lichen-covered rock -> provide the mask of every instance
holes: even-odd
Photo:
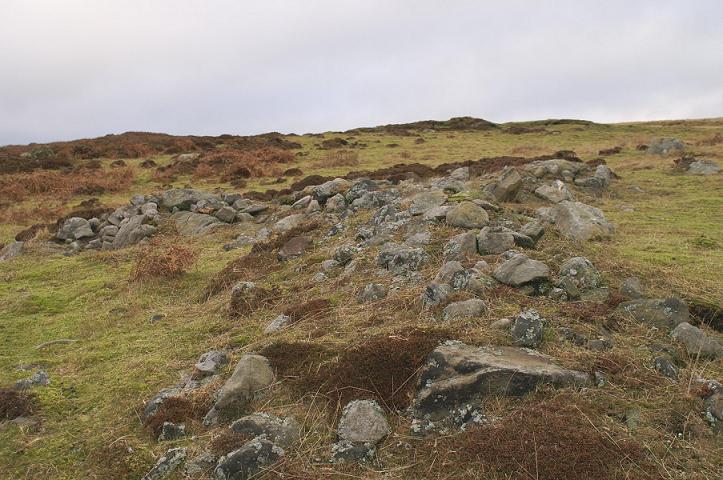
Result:
[[[342,194],[336,194],[328,199],[325,205],[325,210],[330,213],[338,213],[342,212],[347,209],[347,204],[345,199]]]
[[[672,152],[679,152],[685,150],[685,144],[680,140],[676,138],[661,138],[654,141],[649,144],[647,149],[647,153],[651,154],[662,155],[666,155]]]
[[[267,439],[263,437],[256,437],[240,448],[229,453],[219,459],[214,474],[216,480],[246,480],[258,473],[263,466],[270,465],[274,463],[284,456],[284,450]]]
[[[355,400],[348,403],[343,410],[337,431],[340,439],[352,442],[368,443],[375,444],[382,440],[385,436],[389,434],[389,425],[382,409],[374,400]]]
[[[198,361],[195,365],[196,374],[200,376],[208,376],[216,374],[220,368],[228,363],[228,357],[225,352],[218,350],[214,350],[205,353],[200,356]]]
[[[500,282],[515,287],[520,287],[527,284],[540,282],[549,279],[550,272],[548,266],[539,261],[531,259],[523,254],[515,253],[508,259],[501,264],[493,273],[493,277]]]
[[[560,233],[565,236],[579,242],[604,238],[611,236],[614,231],[614,227],[611,223],[607,221],[603,213],[600,209],[578,202],[566,201],[562,201],[550,209],[548,213],[550,219]]]
[[[478,253],[481,255],[489,255],[502,253],[513,248],[515,244],[515,239],[512,231],[503,227],[483,227],[477,236],[477,243]]]
[[[56,234],[56,238],[60,240],[79,240],[85,238],[93,238],[95,235],[88,220],[78,217],[73,217],[66,220]]]
[[[174,448],[167,451],[157,462],[151,470],[142,477],[142,480],[159,480],[169,475],[185,461],[187,452],[186,448]]]
[[[386,286],[376,283],[371,283],[364,286],[357,296],[357,303],[365,303],[374,301],[379,300],[386,297],[388,291]]]
[[[451,286],[446,284],[431,283],[423,290],[421,297],[421,302],[424,307],[432,307],[446,302],[452,291]]]
[[[470,299],[451,303],[443,309],[443,319],[447,321],[452,320],[478,317],[484,313],[487,309],[485,302],[480,299]]]
[[[723,357],[723,344],[715,338],[708,335],[702,330],[686,322],[682,322],[676,326],[671,333],[671,337],[684,345],[689,355],[705,358],[715,359]]]
[[[221,388],[217,394],[215,403],[204,419],[204,425],[213,425],[219,420],[227,419],[242,413],[249,403],[262,391],[270,386],[274,379],[273,371],[268,361],[264,356],[248,354],[242,357],[237,364],[232,375]]]
[[[560,277],[568,277],[580,291],[599,287],[601,284],[601,276],[590,260],[584,257],[574,257],[565,261],[561,266],[559,273]]]
[[[232,223],[236,218],[237,214],[236,210],[229,206],[224,206],[217,210],[214,214],[214,216],[223,222],[228,223]]]
[[[574,200],[573,195],[567,187],[565,183],[559,180],[555,180],[552,184],[546,184],[535,189],[534,193],[539,197],[552,203],[558,203],[565,200]]]
[[[248,434],[255,437],[262,435],[275,444],[284,448],[288,447],[299,440],[301,433],[301,428],[298,422],[292,417],[281,418],[276,416],[264,413],[255,413],[245,416],[235,421],[229,427],[233,432]]]
[[[470,229],[475,228],[480,228],[486,225],[489,221],[489,217],[486,210],[472,202],[468,201],[464,201],[450,209],[446,216],[446,223],[451,226]]]
[[[713,175],[719,173],[721,169],[715,162],[701,159],[693,162],[688,166],[687,173],[694,175]]]
[[[412,215],[420,215],[435,207],[441,206],[443,204],[447,201],[447,195],[441,190],[432,190],[418,193],[412,198],[412,202],[408,212]]]
[[[291,317],[283,314],[280,314],[270,323],[265,327],[264,332],[265,334],[269,334],[281,330],[291,324]],[[318,272],[322,275],[324,273]],[[322,278],[325,279],[325,276]]]
[[[466,232],[450,238],[445,245],[443,249],[443,255],[446,260],[463,260],[477,256],[477,238],[475,232]]]
[[[203,200],[217,200],[213,195],[207,192],[191,189],[172,189],[166,191],[161,195],[160,206],[168,210],[178,209],[179,210],[189,210],[191,206]]]
[[[186,435],[185,424],[177,424],[170,422],[164,422],[161,429],[161,432],[158,438],[158,441],[170,441],[178,439]]]
[[[537,311],[533,309],[528,309],[519,314],[513,319],[510,331],[515,345],[523,347],[535,348],[539,347],[542,341],[542,337],[544,325],[544,321]]]
[[[180,211],[170,216],[175,225],[178,233],[184,236],[201,236],[212,232],[221,225],[221,221],[217,218],[211,215],[200,213],[185,211]],[[123,226],[121,230],[118,235],[122,234]]]
[[[338,194],[343,194],[351,187],[351,183],[347,180],[341,178],[337,178],[314,187],[313,192],[314,197],[318,202],[324,203],[328,199]]]
[[[671,329],[675,327],[679,324],[688,321],[689,317],[689,312],[687,304],[683,300],[673,297],[664,299],[639,299],[626,302],[619,304],[617,310],[621,313],[630,315],[637,321],[645,323],[661,328]]]
[[[484,190],[496,200],[500,202],[513,201],[523,184],[523,179],[517,170],[513,168],[506,168],[495,183],[488,185]]]
[[[377,261],[378,265],[396,274],[402,274],[418,270],[429,261],[430,257],[423,249],[410,247],[409,246],[392,243],[387,243],[382,248],[378,256]]]
[[[624,296],[630,299],[639,299],[643,297],[644,293],[640,280],[636,277],[629,277],[624,280],[620,287],[620,293]]]
[[[468,404],[478,404],[489,396],[521,396],[533,390],[540,384],[549,384],[557,387],[582,386],[589,384],[591,378],[585,373],[566,369],[557,365],[547,356],[524,349],[512,347],[478,347],[455,342],[448,342],[434,349],[421,370],[416,397],[412,406],[416,417],[438,420],[449,416],[455,409]]]

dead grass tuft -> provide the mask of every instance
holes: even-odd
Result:
[[[31,172],[6,175],[0,176],[0,198],[18,202],[32,197],[43,196],[51,196],[57,199],[67,199],[75,195],[93,195],[111,192],[120,192],[127,191],[133,183],[134,177],[134,169],[125,167],[107,171],[99,170],[80,169],[75,171],[60,171],[38,170]]]
[[[329,312],[332,309],[333,305],[331,301],[327,299],[317,298],[319,299],[313,299],[305,303],[287,308],[283,313],[291,318],[291,323],[295,323],[307,319],[312,319]]]
[[[37,405],[34,397],[31,393],[18,391],[8,388],[0,388],[0,420],[11,419],[23,416],[29,416],[33,414],[37,411]]]
[[[217,456],[221,456],[242,447],[245,444],[252,438],[249,434],[235,432],[229,429],[221,431],[221,433],[213,438],[210,444],[210,452]]]
[[[179,276],[187,271],[197,260],[199,254],[188,247],[182,245],[172,244],[161,248],[157,241],[148,246],[139,252],[135,263],[131,272],[131,278],[136,281],[151,278],[155,278],[159,277],[168,278]]]

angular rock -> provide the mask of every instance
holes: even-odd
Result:
[[[670,357],[666,355],[662,355],[654,358],[654,366],[656,370],[664,376],[674,380],[678,378],[678,369]]]
[[[310,195],[306,195],[298,200],[292,204],[292,209],[301,210],[303,210],[307,208],[313,197]]]
[[[490,194],[499,202],[513,201],[523,184],[523,179],[517,170],[513,168],[506,168],[499,178],[496,182],[486,187],[485,191]]]
[[[515,253],[498,267],[493,273],[493,277],[500,282],[515,287],[520,287],[527,284],[540,282],[549,279],[550,272],[548,266],[539,261],[530,259],[524,254]]]
[[[535,243],[544,235],[544,222],[538,220],[534,220],[522,226],[519,231],[520,234],[530,237]]]
[[[513,248],[515,244],[515,238],[512,231],[503,227],[483,227],[477,236],[477,243],[478,253],[481,255],[485,255],[500,254]]]
[[[418,270],[430,260],[429,256],[423,249],[410,247],[393,243],[387,243],[382,248],[377,259],[377,264],[395,274],[402,274]]]
[[[186,448],[174,448],[168,450],[157,462],[151,470],[142,477],[142,480],[159,480],[169,475],[185,461],[187,452]]]
[[[325,211],[332,213],[339,213],[344,211],[347,207],[346,201],[343,195],[337,194],[327,200],[325,207]]]
[[[430,307],[445,303],[452,291],[451,286],[446,284],[430,283],[423,292],[421,296],[421,302],[424,307]]]
[[[348,403],[343,410],[339,423],[337,433],[342,440],[353,442],[364,442],[375,444],[382,440],[390,431],[389,426],[383,411],[379,405],[374,400],[355,400]]]
[[[428,245],[432,241],[432,236],[430,232],[426,230],[418,232],[411,235],[405,239],[405,244],[414,247],[422,247]]]
[[[386,297],[388,291],[386,287],[382,284],[370,283],[365,286],[357,295],[357,303],[363,303],[370,302],[382,299],[382,298]]]
[[[221,388],[217,394],[215,403],[204,419],[204,424],[208,426],[214,424],[220,419],[228,419],[243,412],[249,403],[263,390],[269,387],[274,379],[273,371],[267,359],[259,355],[247,354],[240,359],[231,376]]]
[[[112,243],[112,249],[119,249],[135,244],[157,232],[157,228],[155,226],[143,223],[147,220],[145,215],[136,215],[122,223],[117,233],[114,237]]]
[[[654,141],[649,144],[647,149],[647,153],[658,155],[666,155],[669,153],[677,151],[683,151],[685,148],[685,144],[680,140],[676,138],[661,138],[655,141]]]
[[[351,183],[347,180],[341,178],[338,178],[328,181],[313,188],[313,194],[315,199],[323,204],[328,199],[338,194],[342,194],[348,190],[351,186]]]
[[[195,365],[195,370],[197,375],[203,377],[216,374],[220,368],[228,363],[229,359],[225,352],[216,350],[204,353],[200,356],[197,363]]]
[[[477,237],[474,232],[466,232],[450,238],[443,248],[443,255],[446,260],[463,260],[477,256]]]
[[[349,189],[345,195],[346,202],[350,204],[356,200],[362,198],[366,193],[376,191],[378,190],[378,185],[375,181],[368,179],[360,179],[355,182]]]
[[[539,347],[542,341],[542,336],[544,325],[544,321],[536,310],[532,309],[528,309],[516,316],[513,320],[510,331],[515,345],[523,347],[535,348]]]
[[[565,200],[574,200],[573,195],[563,181],[555,180],[551,185],[543,185],[535,189],[534,193],[539,197],[552,203],[558,203]]]
[[[412,215],[420,215],[435,207],[441,206],[443,204],[447,201],[447,195],[441,190],[432,190],[418,193],[412,198],[412,202],[408,212]]]
[[[39,370],[28,378],[20,379],[15,382],[15,389],[20,390],[25,390],[33,387],[40,386],[46,386],[50,384],[50,378],[48,374],[43,370]]]
[[[300,439],[301,432],[301,428],[297,421],[292,417],[281,418],[276,416],[264,413],[255,413],[243,417],[235,421],[231,424],[230,428],[233,432],[248,434],[255,437],[262,435],[275,444],[284,448],[288,447]]]
[[[177,424],[170,422],[164,422],[162,426],[161,432],[158,438],[158,441],[170,441],[178,439],[186,435],[185,424]]]
[[[574,240],[579,242],[604,238],[611,236],[614,231],[614,226],[606,220],[604,214],[600,209],[579,202],[563,201],[554,206],[549,212],[549,216],[557,229],[561,234]]]
[[[485,302],[480,299],[470,299],[468,300],[460,301],[452,303],[446,306],[443,311],[443,319],[447,321],[451,320],[480,317],[487,309]]]
[[[4,261],[9,260],[18,256],[22,254],[23,250],[24,242],[20,241],[14,241],[0,249],[0,261]]]
[[[274,224],[273,229],[275,231],[282,233],[286,232],[302,224],[306,217],[306,214],[292,214],[280,220]]]
[[[300,256],[304,254],[309,247],[313,245],[313,239],[309,236],[304,235],[293,237],[286,242],[277,253],[277,259],[280,261],[287,261]]]
[[[95,236],[90,224],[86,219],[78,217],[73,217],[66,220],[56,234],[56,238],[60,240],[77,240],[85,238],[91,238]]]
[[[631,315],[636,321],[650,324],[657,327],[671,329],[684,322],[687,322],[689,318],[689,312],[687,304],[680,299],[675,297],[663,299],[641,299],[624,302],[618,305],[617,310],[622,313]]]
[[[170,218],[175,224],[177,232],[184,236],[200,236],[211,232],[221,225],[220,220],[212,215],[185,211],[180,211],[173,214]],[[124,228],[122,226],[119,236]]]
[[[283,314],[279,314],[264,330],[264,334],[269,334],[281,330],[290,324],[291,324],[291,317]]]
[[[267,439],[263,437],[257,437],[252,440],[240,448],[229,453],[219,459],[214,474],[216,480],[246,480],[252,477],[261,470],[262,467],[273,464],[286,454],[284,450]]]
[[[479,404],[485,397],[498,395],[505,396],[521,396],[535,389],[540,384],[550,384],[557,387],[582,386],[590,384],[590,377],[586,373],[565,369],[555,364],[550,357],[530,351],[513,347],[478,347],[455,342],[449,342],[438,347],[431,353],[421,371],[413,407],[416,417],[438,420],[446,417],[457,408],[470,404]]]
[[[359,251],[359,248],[353,245],[349,244],[345,244],[338,247],[335,251],[334,256],[334,260],[340,265],[345,265],[349,263]]]
[[[448,213],[453,207],[450,205],[441,205],[428,209],[422,216],[422,220],[432,223],[437,223],[445,220]]]
[[[570,278],[574,285],[581,291],[599,287],[601,284],[601,276],[590,260],[584,257],[574,257],[565,261],[561,266],[559,273],[560,276]]]
[[[451,209],[447,214],[446,219],[446,223],[451,226],[470,229],[484,227],[489,221],[489,217],[486,210],[472,202],[468,201],[463,201]]]
[[[363,442],[352,442],[344,440],[341,440],[332,444],[332,463],[359,462],[371,462],[374,458],[376,454],[376,449],[374,444]]]
[[[620,287],[620,293],[624,296],[631,299],[639,299],[643,297],[644,293],[640,281],[637,277],[629,277],[624,280]]]
[[[225,206],[214,212],[214,216],[223,222],[228,223],[232,223],[236,218],[237,214],[236,210],[229,206]]]
[[[690,164],[687,170],[687,174],[698,175],[713,175],[719,173],[721,169],[715,162],[707,160],[696,160]]]
[[[172,189],[164,192],[163,193],[160,200],[160,206],[168,210],[176,209],[181,210],[190,210],[191,206],[203,200],[211,201],[212,200],[216,200],[212,194],[192,189]]]
[[[723,357],[723,344],[715,338],[709,336],[702,330],[685,322],[677,325],[671,333],[671,337],[684,345],[689,355],[694,357],[698,355],[703,358],[717,359]]]

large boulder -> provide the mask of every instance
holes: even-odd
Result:
[[[549,214],[549,218],[561,234],[574,240],[579,242],[604,238],[611,236],[614,230],[614,226],[607,221],[603,213],[600,209],[578,202],[566,201],[562,201],[550,209]]]
[[[446,216],[446,223],[451,226],[470,229],[473,228],[480,228],[488,224],[489,220],[489,217],[486,210],[472,202],[468,201],[463,201],[449,210]]]
[[[273,464],[286,454],[283,449],[262,436],[259,436],[248,442],[240,448],[229,453],[219,459],[214,474],[215,480],[246,480],[255,476],[260,470],[264,466]]]
[[[515,287],[519,287],[528,284],[540,282],[549,279],[550,273],[549,267],[542,262],[528,258],[527,255],[516,253],[500,265],[493,273],[493,277],[500,282]]]
[[[219,219],[211,215],[186,211],[179,211],[172,215],[171,219],[175,224],[177,232],[184,236],[200,236],[212,232],[222,224]]]
[[[672,329],[683,322],[687,322],[689,318],[689,310],[687,305],[683,300],[673,297],[662,299],[641,299],[633,300],[619,304],[617,308],[618,312],[629,315],[637,321],[645,323],[661,328]]]
[[[182,210],[189,210],[191,206],[203,200],[210,201],[217,200],[214,195],[210,193],[192,189],[172,189],[164,192],[161,196],[161,201],[160,206],[169,210],[175,209]]]
[[[145,223],[148,220],[145,214],[136,215],[122,222],[118,231],[113,238],[111,246],[114,249],[123,248],[135,244],[148,237],[156,233],[158,227]]]
[[[418,389],[413,406],[416,416],[433,420],[445,418],[455,410],[470,404],[478,404],[487,396],[521,396],[535,389],[538,385],[549,384],[557,387],[580,386],[589,384],[589,376],[582,372],[566,369],[557,365],[547,356],[524,349],[512,347],[478,347],[455,342],[449,342],[438,347],[431,353],[422,369],[418,383]]]
[[[684,345],[688,354],[694,357],[699,356],[703,358],[717,359],[723,356],[723,344],[715,338],[709,336],[702,330],[685,322],[677,325],[671,333],[671,337]]]
[[[432,190],[418,193],[412,198],[412,202],[408,212],[412,215],[420,215],[435,207],[441,206],[443,204],[447,201],[447,195],[441,190]]]
[[[401,274],[419,270],[424,265],[430,260],[429,256],[422,248],[414,248],[404,245],[392,243],[386,243],[382,248],[378,256],[377,261],[378,265],[396,274]]]
[[[502,202],[514,200],[523,183],[523,179],[517,170],[513,168],[506,168],[495,183],[486,186],[484,190],[497,201]]]
[[[259,355],[247,354],[242,357],[237,364],[232,375],[221,388],[217,394],[215,403],[204,419],[204,425],[213,425],[219,420],[231,418],[243,412],[250,402],[263,390],[269,387],[274,379],[273,371],[267,359]]]

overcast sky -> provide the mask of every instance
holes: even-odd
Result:
[[[188,134],[251,134],[272,131],[303,133],[468,115],[498,122],[550,118],[582,118],[601,122],[723,116],[723,0],[527,1],[259,0],[0,0],[0,145],[90,137],[133,130]]]

